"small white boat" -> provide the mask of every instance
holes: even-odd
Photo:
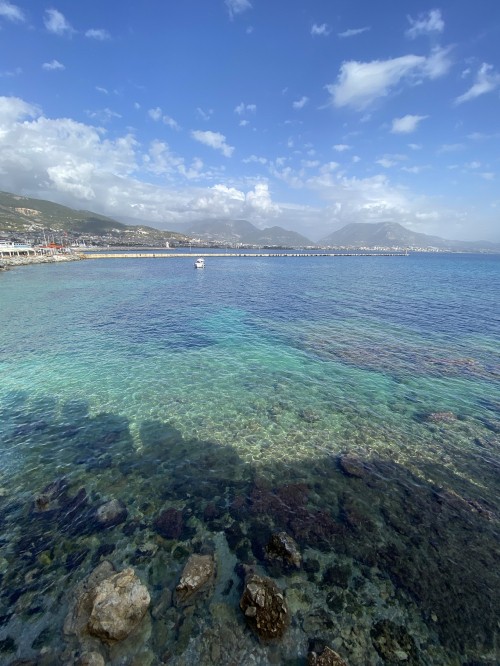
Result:
[[[205,263],[203,258],[201,257],[195,261],[194,267],[197,268],[203,268],[205,267]]]

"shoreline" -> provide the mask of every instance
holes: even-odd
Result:
[[[79,254],[69,255],[57,254],[46,256],[42,255],[28,256],[0,257],[0,272],[8,270],[13,267],[20,266],[24,266],[34,264],[67,262],[72,261],[79,261],[85,259],[85,255]]]

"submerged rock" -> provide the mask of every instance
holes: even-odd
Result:
[[[437,412],[431,413],[426,416],[425,420],[429,422],[438,424],[443,423],[445,424],[452,423],[457,420],[457,416],[453,412],[447,411],[445,412]]]
[[[193,554],[188,560],[184,569],[179,583],[176,588],[176,592],[177,600],[182,603],[189,599],[209,582],[213,580],[215,572],[215,562],[213,556]]]
[[[280,562],[285,568],[300,568],[301,564],[301,554],[298,546],[294,539],[285,532],[277,532],[272,535],[265,549],[265,555],[267,560]]]
[[[128,568],[102,581],[96,588],[91,612],[88,624],[88,629],[90,633],[108,642],[115,642],[125,639],[140,622],[144,616],[150,604],[150,596],[147,589],[136,575],[133,569]]]
[[[371,632],[372,641],[376,650],[385,663],[390,664],[403,663],[409,666],[418,666],[420,661],[414,640],[408,632],[405,627],[397,625],[389,620],[382,620],[374,625]]]
[[[90,634],[110,643],[125,639],[142,620],[150,604],[149,592],[131,568],[116,573],[111,562],[105,561],[97,566],[86,579],[77,586],[73,605],[66,618],[63,631],[67,635],[76,635],[80,642],[87,640]]]
[[[252,573],[246,580],[244,592],[240,600],[240,607],[250,628],[256,633],[259,638],[265,641],[282,637],[290,622],[289,613],[283,594],[274,582],[269,578],[260,576]]]
[[[177,539],[181,536],[184,526],[184,520],[182,511],[174,508],[170,508],[165,510],[158,516],[154,522],[154,529],[162,536],[167,539]]]
[[[128,515],[128,511],[124,503],[121,500],[113,499],[96,508],[96,520],[99,526],[103,528],[107,528],[115,526],[125,521]]]
[[[319,654],[315,651],[311,651],[308,655],[308,666],[348,666],[347,662],[343,659],[337,653],[327,646]]]
[[[81,638],[86,632],[87,624],[92,608],[95,595],[95,590],[98,584],[115,573],[113,565],[108,561],[103,561],[90,573],[88,577],[79,583],[75,589],[74,594],[74,600],[65,619],[64,626],[64,633],[67,635],[75,635]]]
[[[358,455],[351,453],[340,454],[338,458],[339,469],[347,476],[358,478],[363,478],[367,476],[369,472],[368,466]]]
[[[97,652],[93,651],[91,652],[86,652],[82,654],[77,662],[78,666],[105,666],[105,661],[101,654]]]

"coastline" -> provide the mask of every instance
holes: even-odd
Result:
[[[30,256],[0,257],[0,272],[8,270],[12,267],[46,263],[54,263],[74,261],[79,261],[85,259],[85,256],[81,254],[69,254],[67,255],[59,254],[47,256],[40,255]]]

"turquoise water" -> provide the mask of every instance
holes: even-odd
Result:
[[[415,255],[407,257],[207,258],[205,271],[194,271],[191,259],[100,260],[19,268],[0,275],[0,410],[2,539],[0,543],[0,662],[49,654],[56,664],[80,648],[61,629],[74,586],[106,556],[118,568],[132,565],[151,591],[152,608],[176,585],[189,552],[215,552],[219,572],[214,590],[187,610],[169,604],[165,613],[153,612],[140,640],[102,653],[111,664],[173,663],[305,663],[309,640],[324,640],[352,664],[497,664],[499,471],[500,407],[500,257],[481,255]],[[241,582],[233,567],[249,562],[284,588],[294,620],[280,643],[262,646],[249,631],[238,606]],[[284,530],[297,540],[305,561],[299,572],[274,571],[263,559],[263,549],[273,531]],[[94,521],[95,508],[113,497],[127,506],[127,521],[103,530]],[[56,511],[39,512],[32,501],[51,483],[63,478],[65,491]],[[155,529],[155,520],[164,509],[177,509],[183,529],[167,538]],[[157,549],[150,557],[140,556],[141,546],[152,541]],[[70,503],[84,487],[85,501]]]

